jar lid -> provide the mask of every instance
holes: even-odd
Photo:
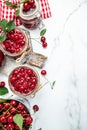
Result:
[[[23,19],[28,20],[32,19],[36,17],[39,17],[41,15],[40,8],[40,4],[38,0],[35,0],[36,8],[36,9],[26,12],[23,11],[23,4],[21,4],[20,8],[20,12],[19,16]]]

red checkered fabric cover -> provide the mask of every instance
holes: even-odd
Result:
[[[14,20],[14,21],[17,26],[22,24],[20,20],[18,20],[20,19],[15,16],[15,9],[10,9],[9,6],[8,8],[4,2],[4,0],[0,0],[0,22],[2,19],[6,19],[7,21]],[[40,0],[41,10],[42,18],[45,19],[51,17],[51,13],[50,8],[48,1],[49,0]],[[15,3],[15,4],[19,2],[21,0],[9,0],[9,2]]]

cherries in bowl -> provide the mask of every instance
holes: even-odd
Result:
[[[0,47],[3,52],[7,55],[12,57],[16,57],[21,55],[24,51],[26,51],[27,48],[30,43],[30,41],[29,36],[27,32],[21,29],[17,28],[16,28],[10,32],[6,32],[6,38],[7,36],[6,40],[1,43],[0,42]]]
[[[33,122],[33,119],[31,115],[30,108],[28,101],[27,101],[23,99],[15,98],[15,99],[13,98],[11,99],[0,99],[0,125],[1,123],[0,128],[2,130],[18,130],[20,129],[18,125],[17,124],[16,122],[18,122],[19,122],[18,119],[19,116],[21,121],[22,118],[23,121],[22,126],[22,130],[29,130],[29,129],[31,126]],[[16,121],[15,123],[15,119]]]
[[[34,95],[36,93],[40,86],[40,81],[38,72],[34,69],[29,66],[25,65],[24,66],[20,66],[16,68],[10,73],[9,78],[8,80],[10,89],[17,95],[21,96],[22,97],[28,96],[30,95]]]

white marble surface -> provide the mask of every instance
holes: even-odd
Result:
[[[48,84],[41,89],[33,99],[29,99],[31,106],[31,107],[35,104],[39,104],[40,110],[36,113],[35,117],[35,121],[33,125],[33,130],[37,130],[42,127],[42,130],[87,130],[87,0],[49,0],[52,12],[53,17],[47,20],[44,20],[47,30],[46,36],[48,44],[48,45],[47,49],[43,49],[40,45],[38,45],[33,42],[33,47],[36,52],[40,52],[48,56],[48,59],[45,66],[44,67],[47,71],[47,78],[51,81],[57,80],[54,89],[52,90],[49,84]],[[37,37],[39,33],[38,29],[35,32],[31,31],[31,35]],[[41,75],[41,82],[44,83],[43,77]],[[40,73],[41,69],[37,69]]]

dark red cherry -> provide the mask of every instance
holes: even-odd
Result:
[[[34,105],[33,108],[34,112],[38,111],[39,109],[38,105]]]
[[[31,116],[27,116],[25,120],[25,124],[28,125],[29,125],[33,122],[33,118]]]
[[[13,121],[13,115],[10,115],[7,119],[8,123],[12,123]]]
[[[47,74],[46,70],[42,70],[41,73],[42,75],[46,75]]]
[[[0,49],[0,67],[3,66],[5,57],[4,58],[4,54]]]
[[[4,87],[5,86],[5,82],[3,81],[1,81],[0,84],[1,87]]]
[[[23,5],[23,9],[24,11],[28,11],[30,8],[31,7],[28,2],[25,2]]]
[[[43,35],[41,38],[41,41],[42,43],[46,41],[46,39]]]
[[[47,47],[47,43],[45,42],[43,42],[42,45],[45,49]]]

